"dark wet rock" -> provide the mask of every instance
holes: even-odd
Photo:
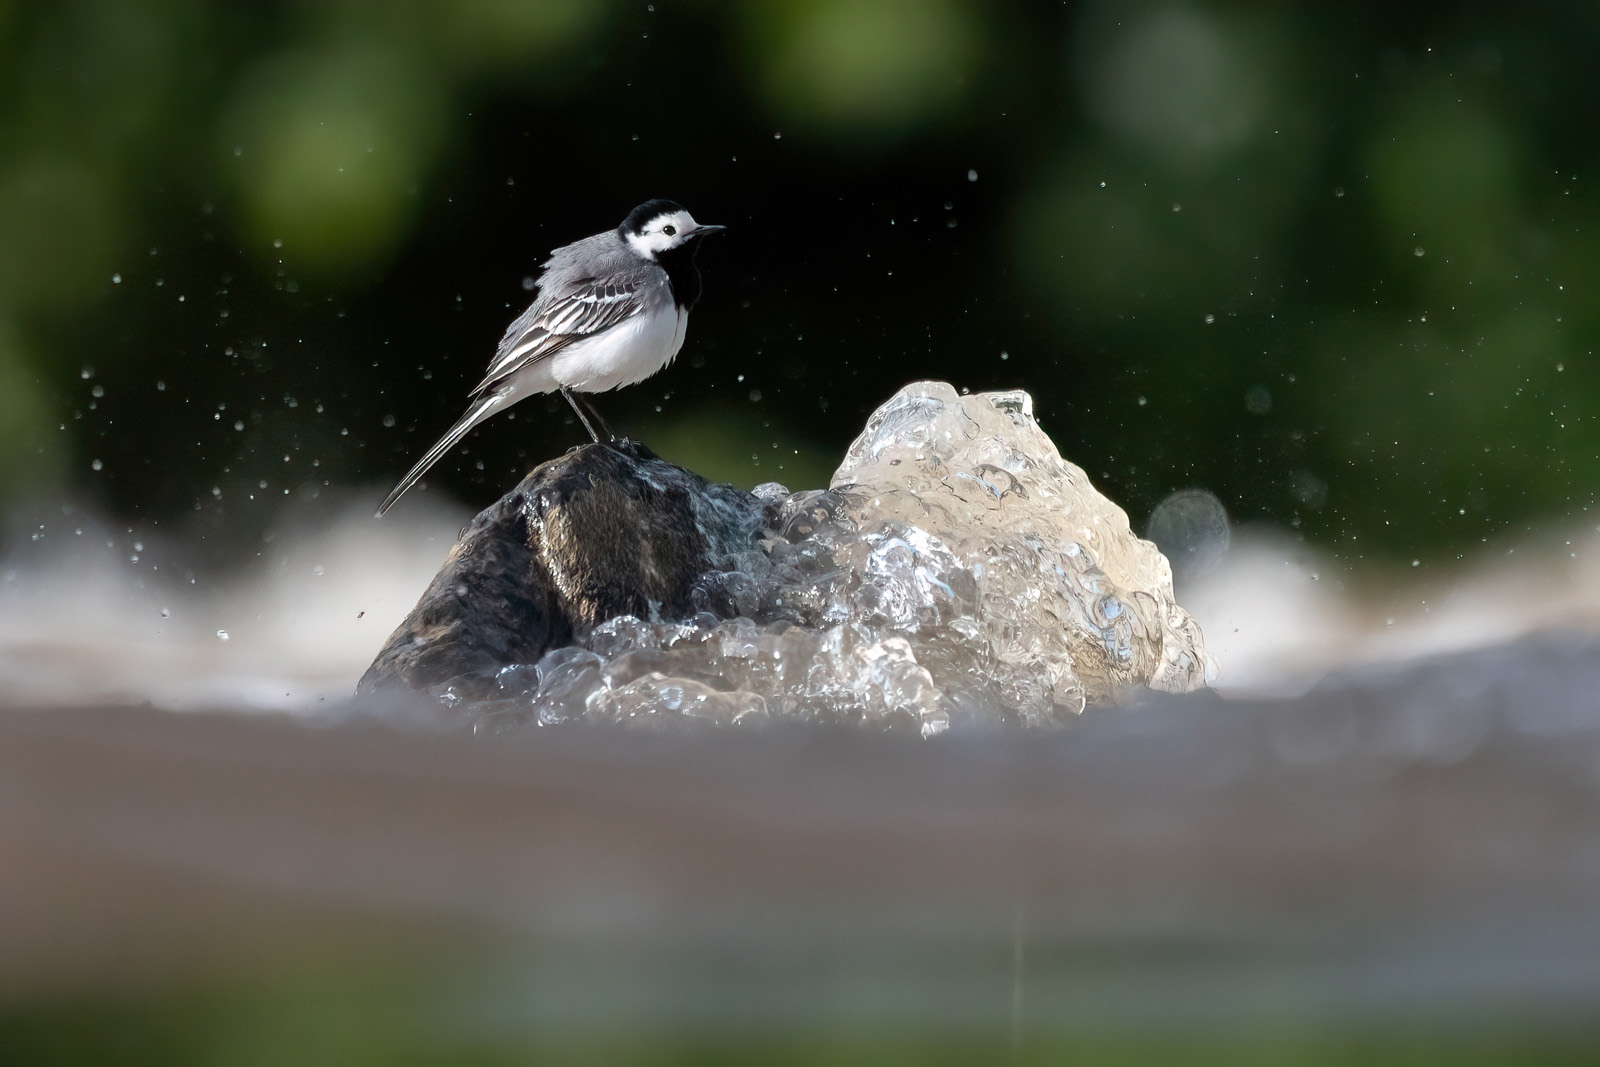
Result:
[[[756,497],[727,485],[718,485],[658,457],[643,445],[625,438],[610,445],[590,444],[537,467],[513,490],[475,517],[418,603],[392,635],[358,684],[358,694],[367,695],[391,688],[426,689],[450,684],[466,699],[487,693],[502,666],[536,663],[545,652],[583,640],[598,623],[620,616],[677,618],[690,613],[694,580],[730,554],[750,550],[762,530],[763,504]]]

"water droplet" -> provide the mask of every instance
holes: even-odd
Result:
[[[91,469],[98,472],[103,469],[103,462],[97,458],[91,462]]]
[[[222,641],[227,641],[231,638],[229,632],[225,629],[219,629],[215,632],[218,639]]]
[[[976,182],[978,179],[978,172],[974,169],[970,169],[967,173],[967,180],[970,182]]]

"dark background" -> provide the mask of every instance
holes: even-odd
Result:
[[[1600,467],[1600,372],[1593,355],[1600,327],[1600,202],[1594,192],[1600,10],[1589,4],[1211,4],[547,2],[0,4],[0,501],[78,498],[124,519],[236,545],[261,535],[287,500],[311,507],[329,487],[363,483],[375,501],[458,414],[550,248],[614,225],[639,200],[666,195],[730,230],[701,252],[707,290],[678,363],[647,383],[598,400],[613,423],[690,467],[743,484],[820,485],[869,411],[909,380],[938,377],[972,390],[1026,387],[1057,444],[1141,525],[1153,504],[1180,487],[1210,489],[1235,518],[1291,528],[1346,561],[1446,562],[1494,537],[1584,522]],[[428,488],[482,506],[534,464],[584,439],[561,401],[539,398],[493,421],[434,469]]]

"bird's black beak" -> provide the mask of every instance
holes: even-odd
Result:
[[[727,227],[720,225],[698,225],[691,235],[694,237],[701,237],[710,235],[724,231]]]

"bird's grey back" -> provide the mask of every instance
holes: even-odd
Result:
[[[620,279],[662,269],[642,259],[612,230],[555,249],[543,265],[544,273],[539,280],[540,295],[534,307],[562,298],[598,278],[616,277]]]

